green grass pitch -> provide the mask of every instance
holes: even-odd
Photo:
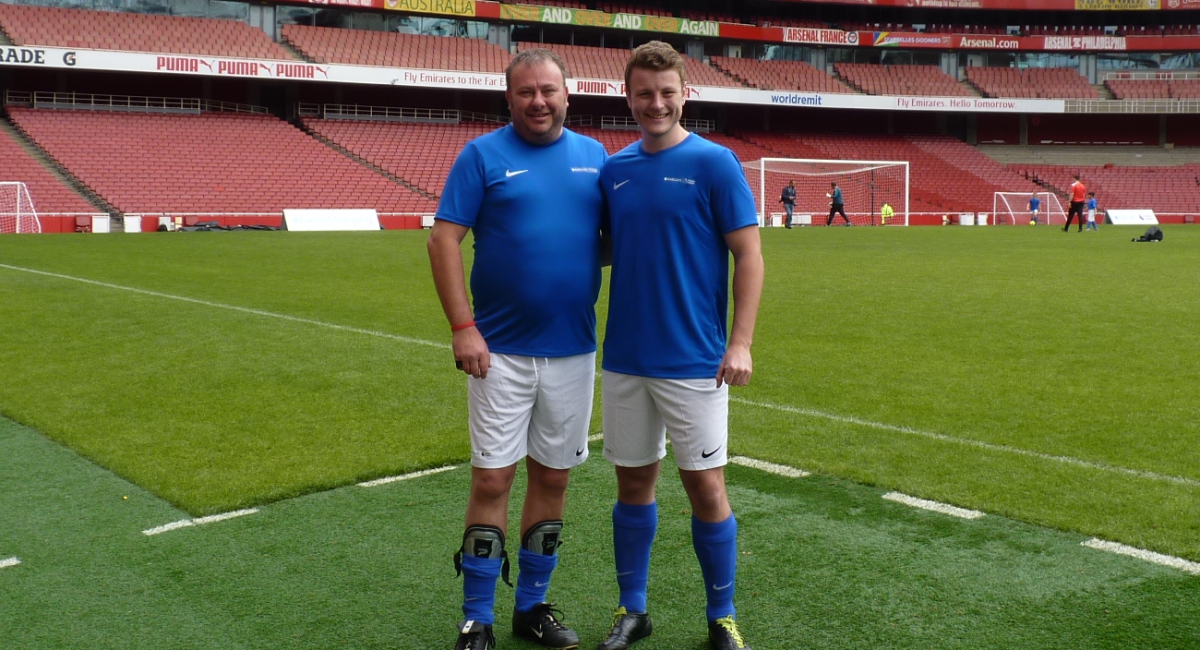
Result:
[[[731,492],[742,524],[744,560],[738,603],[755,647],[785,647],[798,626],[820,647],[1195,647],[1200,590],[1196,577],[1080,547],[1079,540],[1095,536],[1197,562],[1200,552],[1200,355],[1196,351],[1200,230],[1169,227],[1161,244],[1133,244],[1128,227],[1068,234],[1047,228],[960,228],[764,230],[768,278],[755,343],[756,374],[750,387],[733,391],[732,452],[813,471],[808,479],[783,479],[745,468],[730,468]],[[149,647],[137,640],[166,639],[164,647],[414,647],[432,635],[448,647],[458,588],[446,557],[458,540],[466,474],[460,470],[368,491],[351,483],[465,460],[464,381],[451,365],[446,327],[430,281],[423,232],[342,233],[228,233],[0,237],[0,414],[20,424],[0,427],[4,458],[0,560],[19,555],[22,564],[0,570],[5,616],[31,621],[13,647]],[[569,515],[578,524],[555,586],[587,643],[599,641],[615,598],[606,544],[612,472],[597,454],[574,484]],[[683,498],[665,472],[663,499],[681,513],[661,534],[651,579],[658,639],[644,648],[704,646]],[[890,489],[991,514],[978,522],[958,522],[877,499]],[[139,531],[162,523],[261,505],[258,515],[147,538]],[[57,606],[84,613],[66,626]],[[96,589],[68,589],[86,578],[98,580]],[[74,598],[50,607],[62,589]]]

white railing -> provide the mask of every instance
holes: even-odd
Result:
[[[602,129],[625,130],[637,130],[640,128],[636,121],[630,116],[602,116],[600,119]],[[715,130],[715,122],[711,120],[683,119],[679,122],[683,127],[690,131],[702,133],[711,132]]]
[[[1185,80],[1200,79],[1200,71],[1118,71],[1118,72],[1106,72],[1101,79],[1102,81],[1115,80]]]
[[[1135,99],[1113,100],[1095,100],[1065,99],[1065,113],[1122,113],[1145,114],[1191,114],[1200,113],[1200,99]]]
[[[465,121],[480,122],[507,123],[508,117],[453,109],[436,109],[348,104],[321,104],[301,102],[297,104],[297,115],[301,117],[314,117],[326,119],[347,119],[455,124]]]
[[[265,107],[194,98],[154,97],[65,92],[32,91],[5,91],[5,104],[44,108],[91,109],[124,111],[188,113],[197,114],[202,111],[264,114],[268,112]]]

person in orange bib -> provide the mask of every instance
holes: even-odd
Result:
[[[1081,183],[1079,174],[1074,174],[1074,180],[1069,187],[1070,197],[1070,206],[1068,211],[1066,224],[1063,228],[1064,233],[1068,231],[1074,217],[1078,214],[1078,228],[1077,232],[1082,232],[1084,224],[1084,208],[1087,192],[1086,187]]]

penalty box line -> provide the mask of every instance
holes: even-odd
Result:
[[[1015,447],[956,437],[950,435],[830,413],[809,409],[732,397],[729,401],[743,404],[778,411],[898,433],[990,451],[1023,456],[1088,469],[1120,474],[1156,481],[1192,487],[1200,487],[1200,480],[1122,467],[1060,455],[1056,455],[1033,451]]]
[[[1018,455],[1068,465],[1192,487],[1200,487],[1200,480],[1143,471],[1065,456],[1049,454],[1013,447],[960,438],[954,436],[809,409],[731,397],[732,402],[761,408],[911,435],[997,452]],[[5,264],[0,264],[0,268],[78,282],[106,288],[215,308],[360,334],[442,349],[451,349],[447,344],[311,319],[130,287],[72,276]]]

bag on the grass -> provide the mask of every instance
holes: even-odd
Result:
[[[1143,235],[1132,240],[1135,242],[1155,242],[1163,240],[1163,232],[1156,226],[1150,226]]]

